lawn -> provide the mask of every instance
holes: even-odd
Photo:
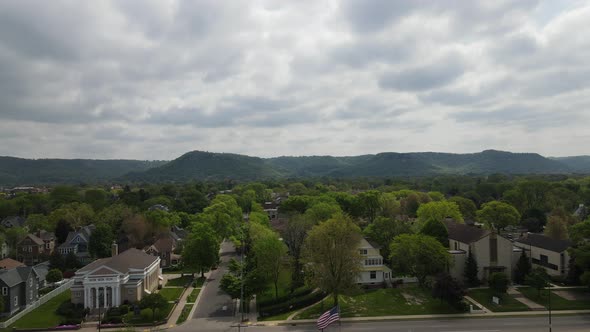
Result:
[[[190,275],[186,275],[178,278],[168,280],[165,286],[174,286],[183,287],[187,285],[192,281],[193,277]]]
[[[497,305],[491,300],[494,295],[493,291],[489,289],[476,289],[474,290],[470,290],[467,295],[469,296],[489,309],[495,312],[529,311],[529,308],[506,293],[500,297],[500,305]]]
[[[551,297],[551,310],[577,310],[590,309],[590,301],[586,300],[568,300],[559,296],[552,292]],[[546,307],[546,309],[549,305],[549,290],[542,290],[540,298],[538,295],[538,291],[536,289],[529,287],[521,287],[517,289],[526,297]],[[568,289],[568,291],[574,292],[578,294],[583,295],[590,297],[590,290],[583,288],[576,288],[574,289]]]
[[[181,295],[184,290],[184,288],[163,288],[159,291],[159,295],[160,294],[169,301],[174,301],[180,298]]]
[[[131,311],[124,316],[124,322],[131,324],[151,323],[155,320],[151,317],[153,317],[152,310],[148,308],[141,310],[140,316],[135,316],[133,311]],[[175,304],[169,303],[164,309],[160,310],[156,310],[155,321],[160,321],[166,319]]]
[[[192,310],[193,304],[186,304],[182,310],[182,311],[179,317],[176,322],[176,324],[180,324],[187,320],[188,316],[189,315],[191,310]]]
[[[280,272],[279,276],[278,287],[278,296],[281,297],[290,294],[291,278],[291,268],[287,265],[283,265]],[[257,301],[263,302],[275,299],[275,293],[274,282],[269,282],[264,292],[257,294]]]
[[[194,303],[196,300],[200,292],[200,289],[193,289],[193,290],[189,296],[187,298],[187,302],[190,303]]]
[[[299,310],[298,308],[297,310],[295,310],[287,312],[273,316],[262,317],[258,317],[258,321],[273,321],[286,320],[290,315]]]
[[[193,281],[193,287],[199,287],[203,286],[204,283],[206,279],[207,278],[201,277],[198,278]]]
[[[58,326],[64,317],[60,316],[55,313],[56,309],[64,302],[69,302],[71,299],[71,290],[67,290],[58,295],[31,312],[27,314],[13,324],[10,328],[14,327],[21,328],[48,328]]]
[[[411,287],[370,290],[364,291],[357,295],[340,297],[341,317],[362,317],[375,316],[398,315],[439,314],[447,314],[460,313],[464,311],[449,306],[448,304],[432,297],[429,290],[422,289],[416,286]],[[329,298],[323,303],[317,304],[298,315],[295,319],[314,319],[318,317],[325,311],[332,307],[333,299]]]

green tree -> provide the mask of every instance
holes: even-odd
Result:
[[[427,277],[435,275],[446,270],[450,264],[450,256],[445,247],[433,237],[420,234],[403,234],[396,237],[390,245],[390,256],[393,270],[400,275],[406,275],[415,276],[418,280],[420,286],[424,286]]]
[[[82,266],[81,265],[75,253],[74,252],[70,252],[66,255],[64,263],[64,268],[67,269],[73,270],[77,269]]]
[[[431,236],[435,238],[438,241],[444,246],[448,248],[449,244],[448,235],[448,231],[445,225],[440,221],[434,219],[430,219],[424,223],[420,230],[420,234]]]
[[[401,204],[394,193],[383,193],[381,199],[381,216],[386,218],[393,219],[397,218],[401,213]]]
[[[389,260],[389,245],[394,238],[401,234],[411,234],[412,230],[409,223],[384,217],[377,217],[375,221],[363,230],[363,234],[380,245],[382,256]]]
[[[77,188],[70,186],[56,186],[51,190],[50,195],[50,199],[54,207],[61,206],[59,205],[76,202],[81,202],[81,197],[78,192]]]
[[[474,220],[476,218],[476,214],[477,208],[474,202],[470,199],[464,197],[458,196],[453,196],[455,197],[451,197],[448,201],[453,202],[458,205],[460,211],[462,216],[466,219],[470,220]]]
[[[320,202],[313,205],[307,209],[304,215],[307,219],[312,221],[315,224],[330,219],[334,215],[343,212],[338,204],[331,204],[324,202]]]
[[[134,212],[131,208],[123,204],[120,203],[111,205],[106,209],[104,209],[98,214],[96,219],[104,223],[108,224],[116,235],[119,233],[122,227],[124,220],[132,218],[134,216]]]
[[[529,258],[528,258],[523,250],[516,265],[514,275],[515,273],[514,281],[518,284],[524,284],[526,277],[531,271],[531,264]]]
[[[432,290],[432,295],[434,298],[438,298],[442,301],[446,301],[450,305],[454,307],[458,307],[462,303],[463,297],[466,293],[464,287],[454,278],[445,272],[446,273],[440,273],[436,278]]]
[[[338,305],[339,295],[349,289],[354,287],[360,266],[361,258],[358,250],[358,246],[361,240],[361,233],[359,228],[354,224],[350,218],[344,215],[336,215],[331,219],[313,227],[309,232],[304,244],[302,255],[302,261],[307,271],[307,275],[311,284],[332,295],[334,299],[334,305]]]
[[[568,239],[568,233],[567,222],[562,218],[556,215],[549,216],[544,231],[545,235],[553,239],[564,240]]]
[[[497,201],[492,201],[482,205],[482,209],[477,211],[477,216],[478,220],[484,223],[489,227],[496,229],[501,230],[510,225],[516,225],[520,219],[520,214],[512,205],[505,203]]]
[[[63,256],[58,252],[60,251],[55,250],[50,256],[49,260],[50,262],[50,266],[49,264],[50,269],[57,269],[61,271],[65,271],[65,260]]]
[[[508,288],[509,283],[509,279],[507,275],[505,273],[501,272],[495,272],[490,275],[488,279],[488,283],[491,290],[492,289],[496,294],[500,295],[505,294]]]
[[[475,287],[479,285],[480,283],[479,279],[478,278],[478,266],[477,262],[474,258],[470,250],[469,252],[466,261],[465,265],[464,274],[464,278],[467,285],[471,287]]]
[[[549,282],[550,278],[546,271],[543,267],[535,267],[526,277],[526,283],[538,291],[537,295],[538,299],[540,296],[541,290],[549,286]]]
[[[584,242],[575,247],[568,249],[569,253],[574,259],[574,267],[578,269],[583,272],[580,277],[580,282],[584,285],[590,286],[590,242]]]
[[[148,308],[152,310],[152,320],[155,321],[155,316],[156,310],[161,310],[165,309],[168,304],[168,302],[161,294],[157,293],[152,293],[154,294],[149,294],[144,296],[141,300],[140,303],[140,307],[143,308]]]
[[[107,192],[101,189],[89,189],[84,192],[84,202],[88,204],[92,207],[95,212],[98,212],[108,205],[108,196]]]
[[[459,209],[459,207],[456,203],[447,201],[435,201],[423,204],[418,208],[417,212],[418,220],[424,223],[429,220],[435,220],[441,222],[447,218],[451,218],[459,222],[463,222],[463,218]]]
[[[25,224],[28,228],[30,232],[36,232],[40,230],[50,231],[54,229],[45,215],[41,214],[30,214],[27,218]]]
[[[92,258],[103,258],[111,256],[111,247],[114,240],[113,232],[111,228],[108,224],[104,223],[100,223],[96,225],[96,226],[90,237],[88,245],[88,251]]]
[[[49,270],[46,276],[46,281],[53,283],[57,282],[63,279],[63,275],[61,271],[58,269],[53,269]]]
[[[199,223],[194,223],[192,226],[190,235],[184,242],[182,257],[184,266],[192,271],[201,272],[202,275],[218,262],[219,258],[220,240],[211,226],[207,224]]]
[[[573,243],[576,244],[581,242],[585,240],[586,239],[590,239],[590,220],[586,220],[586,221],[575,224],[570,227],[570,232],[569,230],[570,237]]]
[[[381,208],[381,192],[374,190],[369,190],[371,191],[366,191],[358,194],[356,198],[363,212],[362,215],[371,223],[374,221],[379,212]]]
[[[308,231],[313,227],[313,223],[300,215],[293,215],[288,219],[286,227],[282,233],[282,236],[289,250],[290,255],[292,256],[292,270],[291,291],[303,285],[304,281],[301,272],[302,268],[300,260],[303,244]]]
[[[272,236],[264,237],[256,241],[253,245],[252,252],[253,252],[257,263],[256,265],[257,273],[274,284],[275,294],[275,299],[278,299],[278,284],[282,263],[287,254],[287,246],[280,240],[276,234]]]

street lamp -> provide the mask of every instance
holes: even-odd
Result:
[[[549,293],[548,305],[549,313],[549,332],[552,332],[552,323],[551,306],[551,288],[550,290],[551,285],[550,284],[547,288]]]

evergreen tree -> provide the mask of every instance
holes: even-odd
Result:
[[[61,271],[65,271],[65,261],[63,256],[56,250],[51,254],[49,261],[50,261],[50,269],[57,269]]]
[[[479,286],[480,282],[478,278],[478,267],[477,262],[470,251],[467,258],[465,266],[464,275],[464,279],[466,283],[469,287],[474,287]]]
[[[523,250],[518,261],[516,265],[515,272],[514,281],[518,284],[524,284],[526,277],[530,272],[531,270],[531,266],[529,258],[528,258]]]

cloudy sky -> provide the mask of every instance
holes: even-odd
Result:
[[[352,155],[390,151],[475,152],[490,148],[555,156],[590,154],[590,5],[587,1],[525,0],[487,1],[391,0],[308,0],[286,1],[266,0],[188,1],[163,0],[111,1],[41,1],[5,0],[0,2],[0,154],[22,157],[172,159],[190,150],[240,153],[265,157],[283,155]]]

